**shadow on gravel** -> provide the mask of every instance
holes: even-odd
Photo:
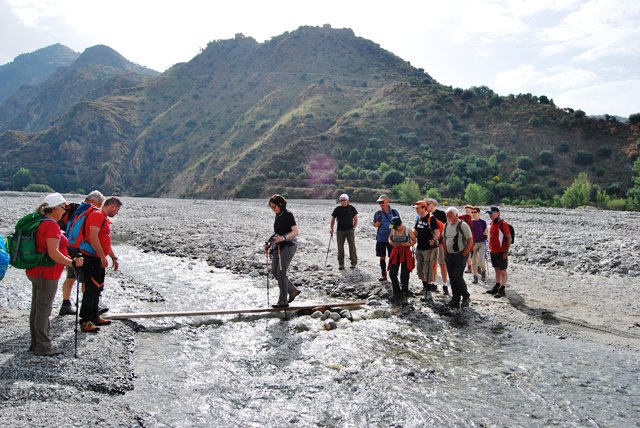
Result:
[[[539,317],[546,324],[556,325],[562,323],[554,316],[554,312],[544,308],[535,308],[527,305],[524,298],[514,290],[512,289],[507,292],[506,298],[512,306],[526,315],[533,317]]]

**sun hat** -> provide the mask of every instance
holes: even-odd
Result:
[[[44,204],[49,207],[54,207],[65,204],[67,203],[63,196],[59,193],[56,192],[48,195],[44,198],[43,203]]]

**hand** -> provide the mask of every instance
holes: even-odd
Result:
[[[277,236],[276,238],[276,242],[283,242],[287,239],[283,236]]]
[[[82,267],[83,265],[84,259],[81,257],[77,257],[73,259],[74,264],[75,262],[75,267]]]
[[[112,258],[113,265],[114,269],[114,271],[118,271],[119,267],[119,262],[117,258]]]
[[[507,259],[508,257],[508,252],[505,251],[502,256],[503,259]]]
[[[108,266],[108,261],[106,257],[102,257],[104,258],[101,258],[101,265],[103,268],[107,268]]]
[[[330,229],[330,235],[333,235],[334,231],[333,229]]]

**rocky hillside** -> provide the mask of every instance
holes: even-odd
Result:
[[[11,62],[0,66],[0,102],[23,86],[33,86],[43,82],[55,72],[58,68],[68,66],[78,58],[79,54],[64,45],[56,44],[38,50],[33,52],[20,55]]]
[[[264,196],[278,190],[297,197],[330,197],[342,189],[352,190],[357,197],[367,198],[410,177],[424,190],[434,188],[447,197],[461,197],[468,182],[481,183],[496,201],[505,198],[548,198],[560,192],[580,171],[588,171],[595,182],[615,193],[625,192],[631,180],[631,162],[638,154],[640,127],[609,117],[599,119],[588,118],[580,110],[558,109],[548,97],[523,94],[500,97],[487,87],[462,89],[443,86],[422,70],[416,68],[372,42],[355,36],[350,29],[303,27],[261,43],[240,34],[233,39],[213,42],[190,62],[178,64],[157,77],[99,85],[69,105],[39,133],[27,133],[28,126],[0,135],[0,188],[11,188],[13,176],[20,167],[30,169],[34,182],[48,184],[60,191],[95,188],[135,195],[223,198]],[[32,125],[46,126],[37,114],[22,115]],[[65,100],[67,85],[53,85],[50,90]],[[56,159],[56,174],[51,174],[51,159]],[[86,71],[85,79],[95,79],[93,71]]]

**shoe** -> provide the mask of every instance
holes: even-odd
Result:
[[[96,325],[89,321],[88,321],[81,324],[81,331],[87,333],[97,333],[100,329],[100,328],[96,326]]]
[[[72,308],[71,304],[62,304],[59,312],[59,316],[72,315],[76,315],[76,311]]]
[[[101,309],[100,307],[98,312],[99,314],[103,314],[109,311],[109,308],[105,307],[102,307]]]
[[[486,269],[482,270],[481,271],[481,280],[484,282],[486,282]]]
[[[501,285],[496,283],[493,288],[490,289],[485,292],[488,294],[496,294],[498,291]]]
[[[494,294],[494,298],[499,298],[504,297],[506,296],[505,291],[505,286],[500,286],[496,293]]]
[[[342,265],[341,264],[338,268],[338,270],[343,270],[346,268]]]
[[[286,308],[290,305],[287,303],[279,302],[276,304],[272,305],[273,308]]]
[[[447,295],[446,296],[450,295],[449,292],[449,287],[447,285],[443,285],[443,295]]]
[[[430,284],[429,287],[430,291],[438,293],[439,292],[438,289],[437,284],[433,283],[435,284]]]
[[[464,298],[463,298],[461,303],[461,307],[466,308],[464,307],[469,307],[471,301],[470,297],[466,297]]]
[[[99,326],[104,326],[109,325],[113,322],[111,320],[107,320],[99,317],[96,321],[93,322],[94,325]]]
[[[352,265],[351,264],[350,269],[354,269],[358,266],[356,265]]]
[[[59,355],[64,353],[63,351],[55,347],[52,347],[52,348],[46,351],[40,351],[34,352],[34,355],[39,356],[54,356]]]
[[[387,281],[387,277],[385,276],[381,276],[383,277],[379,278],[379,281],[382,282]]]
[[[473,275],[472,285],[473,284],[478,284],[478,277],[477,275]]]
[[[408,289],[402,289],[402,293],[404,296],[411,297],[415,297],[415,294],[411,291]]]
[[[451,309],[459,309],[460,307],[460,303],[459,301],[455,301],[451,300],[453,301],[449,302],[447,306]]]
[[[295,299],[301,292],[300,290],[294,290],[293,292],[289,293],[289,295],[288,302],[290,303],[294,301]]]

